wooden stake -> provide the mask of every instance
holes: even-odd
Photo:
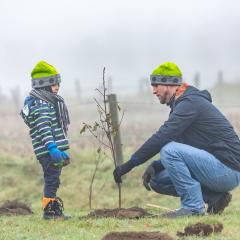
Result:
[[[168,211],[172,211],[172,209],[161,206],[153,204],[147,203],[149,204],[145,204],[149,207],[158,208],[159,209],[163,209]]]

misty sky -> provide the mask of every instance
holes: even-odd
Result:
[[[21,85],[22,91],[30,90],[31,82],[30,73],[36,63],[40,60],[44,60],[55,66],[60,71],[63,81],[62,85],[66,91],[73,91],[75,78],[80,80],[82,90],[87,94],[101,82],[102,68],[106,66],[108,76],[112,76],[114,88],[122,91],[136,88],[138,80],[143,77],[148,77],[152,70],[161,63],[167,61],[172,61],[178,64],[183,73],[184,79],[191,83],[196,70],[201,72],[202,87],[211,87],[217,79],[217,70],[222,69],[226,80],[235,81],[240,80],[240,71],[239,64],[240,50],[239,46],[240,40],[240,5],[238,0],[170,0],[166,1],[160,0],[88,0],[84,1],[78,0],[0,0],[0,88],[6,93],[16,85]]]

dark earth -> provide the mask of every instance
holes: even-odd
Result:
[[[141,208],[135,207],[132,208],[124,209],[123,208],[119,209],[120,208],[112,209],[101,209],[95,210],[89,213],[88,216],[89,217],[111,217],[120,218],[135,219],[139,219],[137,218],[155,216],[149,213],[145,210]]]
[[[173,238],[166,234],[158,232],[113,232],[109,233],[102,238],[102,240],[173,240]]]
[[[9,216],[14,215],[29,215],[33,214],[33,212],[29,206],[27,204],[23,203],[22,203],[17,200],[10,201],[8,200],[1,206],[0,207],[0,215],[4,215]]]
[[[177,236],[182,237],[195,235],[198,236],[208,236],[213,233],[218,233],[222,232],[223,228],[223,226],[221,223],[213,224],[207,224],[199,222],[198,223],[185,227],[184,232],[177,232]]]

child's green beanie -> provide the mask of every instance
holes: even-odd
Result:
[[[59,84],[61,81],[60,75],[55,68],[46,62],[45,61],[41,61],[37,63],[37,64],[34,68],[31,73],[32,81],[32,87],[35,88],[40,88],[50,86],[57,84]]]

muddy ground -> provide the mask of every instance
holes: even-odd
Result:
[[[167,234],[158,232],[112,232],[110,233],[109,233],[102,238],[102,240],[172,240],[174,239]]]
[[[29,215],[33,214],[33,212],[29,206],[27,204],[19,202],[18,200],[11,201],[7,200],[1,207],[0,205],[0,215],[4,215],[8,216],[15,215],[13,216],[20,215]]]
[[[198,236],[208,236],[213,233],[218,233],[222,232],[223,228],[223,226],[221,223],[211,224],[212,225],[199,222],[198,223],[185,227],[184,232],[177,232],[177,236],[182,237],[195,235]]]
[[[149,213],[145,210],[141,208],[135,207],[132,208],[124,209],[123,208],[119,209],[120,208],[112,209],[98,209],[93,211],[89,213],[87,217],[110,217],[123,218],[132,219],[136,219],[144,217],[148,217],[155,216]]]

